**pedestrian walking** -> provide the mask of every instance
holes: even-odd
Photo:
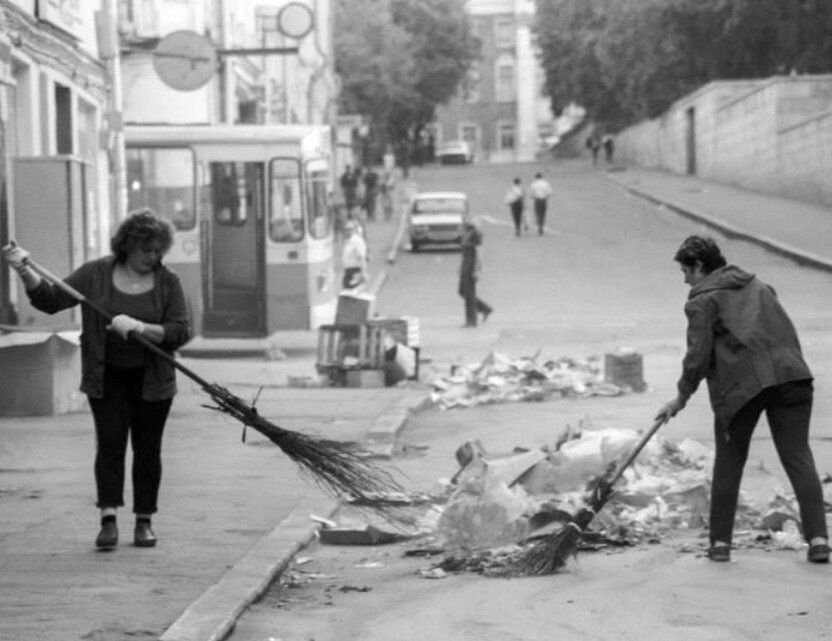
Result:
[[[525,194],[522,185],[521,179],[518,177],[513,180],[505,196],[505,202],[509,207],[515,229],[515,233],[518,238],[521,234],[524,221],[523,219],[524,201]]]
[[[593,134],[587,138],[586,143],[587,148],[591,151],[592,157],[593,166],[596,166],[597,164],[601,144],[599,140],[595,134]]]
[[[81,391],[87,395],[92,412],[96,435],[95,478],[102,526],[94,543],[101,549],[114,549],[118,543],[117,508],[124,506],[125,459],[128,437],[132,446],[133,511],[135,515],[134,544],[139,547],[153,547],[157,540],[151,526],[151,517],[156,511],[162,472],[161,457],[162,436],[176,389],[174,366],[129,337],[135,332],[171,355],[190,338],[190,317],[179,277],[161,262],[173,243],[173,226],[147,208],[132,213],[121,223],[111,241],[112,255],[89,261],[71,273],[65,282],[113,315],[109,325],[102,315],[86,307],[82,308]],[[2,250],[6,259],[19,274],[32,305],[45,313],[52,314],[79,304],[79,300],[42,278],[27,265],[29,253],[19,246],[8,246]]]
[[[385,167],[381,175],[379,183],[379,195],[385,221],[389,221],[392,217],[394,208],[393,203],[393,196],[396,183],[394,171]]]
[[[709,558],[714,561],[729,561],[734,521],[742,475],[752,435],[761,414],[765,411],[777,452],[797,497],[804,537],[809,544],[807,559],[812,562],[829,562],[829,551],[823,493],[808,439],[813,396],[813,377],[803,358],[796,330],[772,288],[754,275],[727,263],[715,242],[709,238],[689,236],[675,254],[690,290],[684,310],[688,320],[687,345],[676,397],[661,408],[656,418],[667,420],[683,409],[702,379],[706,379],[714,415],[715,453],[711,493]]]
[[[379,175],[371,165],[364,174],[363,178],[364,192],[364,205],[367,215],[367,219],[371,221],[375,220],[375,213],[378,190]]]
[[[614,140],[611,134],[606,134],[602,137],[601,144],[604,150],[606,163],[611,164],[613,160],[614,150]]]
[[[358,177],[350,165],[347,165],[344,172],[341,176],[339,180],[344,199],[348,214],[358,204],[357,197],[358,181]]]
[[[542,173],[538,172],[530,185],[529,189],[533,204],[534,213],[539,235],[544,234],[548,200],[552,193],[551,185],[543,178]]]
[[[346,238],[342,251],[342,264],[343,270],[342,289],[354,289],[368,280],[368,252],[366,243],[356,221],[348,220],[344,227]]]
[[[463,223],[462,244],[461,242],[462,256],[459,272],[459,280],[458,293],[464,299],[465,319],[465,327],[477,327],[477,315],[480,314],[484,323],[493,311],[492,307],[477,297],[477,284],[481,271],[482,265],[478,249],[482,242],[482,233],[470,218],[466,218]]]

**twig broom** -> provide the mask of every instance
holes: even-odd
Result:
[[[580,538],[595,516],[614,495],[613,486],[635,459],[652,437],[666,421],[658,418],[651,428],[626,458],[611,475],[605,474],[595,478],[590,484],[590,492],[586,500],[587,506],[579,510],[563,528],[532,543],[513,561],[508,574],[516,576],[537,576],[554,574],[565,565],[569,557],[576,555]]]
[[[131,332],[131,337],[159,357],[165,360],[200,386],[215,402],[217,406],[205,406],[229,415],[241,422],[245,428],[249,426],[264,435],[276,445],[323,489],[339,499],[346,495],[385,514],[384,499],[385,494],[402,492],[402,488],[390,472],[374,466],[348,445],[336,441],[317,438],[311,435],[279,427],[260,415],[254,406],[247,403],[222,386],[210,383],[183,365],[172,356],[144,337]],[[26,264],[42,277],[109,321],[113,318],[108,312],[40,265],[29,259]]]

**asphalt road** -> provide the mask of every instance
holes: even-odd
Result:
[[[512,356],[539,354],[543,357],[598,355],[627,346],[643,354],[648,391],[619,398],[491,406],[450,412],[427,411],[414,419],[402,438],[429,448],[425,456],[397,461],[418,489],[427,489],[434,480],[454,474],[453,449],[465,440],[478,437],[490,452],[509,451],[514,445],[533,446],[550,441],[567,425],[588,416],[594,425],[635,429],[648,428],[658,407],[674,395],[686,329],[682,308],[688,289],[672,256],[687,234],[709,232],[685,219],[630,196],[601,172],[577,163],[486,167],[448,167],[420,170],[413,176],[420,190],[449,189],[467,191],[485,235],[480,295],[496,308],[486,325],[463,330],[463,306],[456,292],[459,253],[444,250],[414,254],[402,253],[390,271],[378,305],[382,314],[419,316],[426,365],[423,379],[457,364],[478,361],[494,349]],[[390,558],[390,552],[357,550],[343,553],[319,546],[308,553],[319,556],[316,571],[341,573],[327,585],[297,600],[276,590],[240,619],[232,641],[275,638],[282,641],[387,638],[421,638],[419,621],[430,617],[424,608],[436,608],[450,623],[444,628],[436,622],[422,631],[433,638],[551,638],[552,627],[524,637],[508,634],[509,621],[545,615],[503,592],[517,609],[503,616],[487,610],[490,600],[464,579],[452,585],[470,596],[448,605],[454,590],[407,577],[415,569]],[[798,266],[745,242],[729,241],[714,233],[729,261],[756,273],[776,288],[799,330],[807,358],[816,375],[815,450],[821,474],[832,471],[830,383],[832,379],[832,304],[828,296],[832,276]],[[540,169],[553,184],[547,235],[515,237],[502,195],[513,177],[520,176],[526,185]],[[662,433],[670,439],[693,437],[709,443],[711,416],[704,388]],[[757,430],[751,456],[755,469],[771,472],[746,475],[757,491],[776,487],[783,479],[763,420]],[[356,564],[370,560],[394,567],[393,575],[368,594],[338,596],[333,586],[363,579],[373,585],[367,570],[356,572]],[[584,576],[603,573],[604,560],[588,561]],[[719,598],[730,598],[740,587],[729,582]],[[781,637],[714,635],[705,638],[781,638]],[[641,569],[647,571],[657,563],[648,559]],[[605,638],[577,634],[563,638]]]

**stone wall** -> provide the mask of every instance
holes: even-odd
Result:
[[[660,118],[639,123],[620,132],[617,141],[617,158],[626,163],[684,174],[793,198],[832,205],[832,75],[815,76],[776,77],[762,80],[715,81],[679,100]]]

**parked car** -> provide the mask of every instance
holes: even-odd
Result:
[[[462,192],[425,192],[417,194],[412,200],[409,209],[408,219],[410,243],[412,252],[417,252],[425,245],[431,244],[461,246],[463,220],[469,210],[469,202],[466,194]]]
[[[440,144],[436,152],[436,157],[440,164],[467,164],[473,162],[473,154],[468,143],[461,141],[453,141]]]

